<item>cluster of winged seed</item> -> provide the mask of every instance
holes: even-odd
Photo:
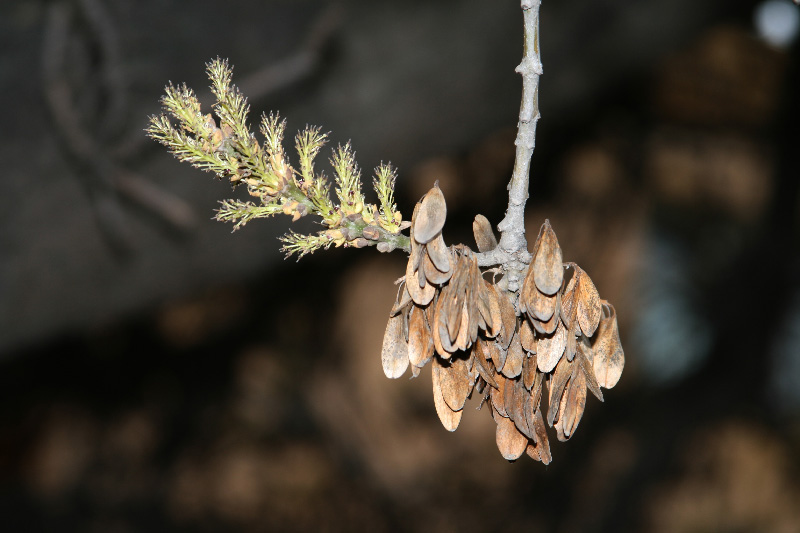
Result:
[[[600,298],[590,277],[574,263],[562,263],[562,253],[555,234],[547,220],[540,229],[527,275],[518,295],[485,280],[472,251],[464,245],[446,246],[441,233],[447,213],[444,197],[436,185],[416,204],[411,227],[411,252],[401,290],[390,316],[383,341],[382,362],[386,377],[399,378],[410,365],[414,378],[428,362],[432,362],[433,394],[437,413],[446,430],[453,431],[459,426],[466,400],[476,391],[489,406],[496,425],[496,443],[503,457],[513,462],[524,453],[546,464],[552,460],[541,399],[547,397],[546,421],[564,442],[573,435],[584,412],[587,388],[602,402],[601,388],[612,388],[619,380],[624,364],[614,307]],[[486,217],[478,216],[473,226],[479,251],[488,252],[498,245]]]

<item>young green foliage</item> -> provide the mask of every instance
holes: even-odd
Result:
[[[265,140],[261,143],[248,127],[249,106],[245,97],[232,82],[232,70],[227,61],[218,58],[207,64],[207,73],[212,82],[211,89],[216,101],[211,107],[219,120],[219,125],[211,114],[204,115],[195,93],[185,85],[168,85],[161,100],[165,113],[151,117],[147,132],[150,137],[164,145],[180,160],[238,184],[244,184],[249,194],[259,201],[225,200],[216,214],[217,220],[234,222],[234,231],[254,219],[284,213],[296,220],[308,214],[317,215],[327,230],[309,236],[290,231],[283,239],[286,255],[297,254],[301,257],[318,249],[334,246],[361,247],[376,244],[382,252],[397,248],[409,250],[410,240],[400,231],[408,227],[393,202],[395,174],[390,167],[381,165],[374,182],[380,205],[367,204],[361,191],[361,177],[354,153],[349,143],[335,151],[331,161],[335,174],[335,188],[339,205],[333,202],[330,195],[330,185],[324,174],[315,172],[314,161],[328,140],[319,127],[308,126],[296,135],[295,144],[298,160],[297,170],[290,164],[283,147],[285,124],[276,114],[262,115],[259,129]]]

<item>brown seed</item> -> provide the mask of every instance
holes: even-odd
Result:
[[[525,406],[526,398],[530,398],[530,395],[518,380],[509,381],[510,388],[513,392],[510,404],[506,404],[506,410],[509,414],[509,418],[513,420],[518,430],[529,439],[533,439],[533,430],[529,428],[525,411]]]
[[[492,361],[495,368],[497,368],[499,364],[498,362],[501,356],[501,349],[497,342],[488,340],[484,344],[484,354],[488,360]],[[503,357],[503,363],[505,360]]]
[[[526,302],[527,313],[544,322],[548,322],[556,311],[557,295],[547,296],[537,291],[533,291],[534,297],[532,301]]]
[[[508,350],[499,345],[495,344],[496,348],[492,353],[493,358],[492,359],[496,369],[501,369],[504,367],[508,354]]]
[[[505,388],[508,380],[501,375],[495,375],[498,387],[490,390],[490,397],[493,408],[500,416],[509,417],[505,409]]]
[[[423,309],[414,306],[409,319],[409,332],[408,355],[410,363],[416,367],[421,367],[428,363],[434,352],[434,345],[431,333],[426,325],[424,317],[425,314]]]
[[[524,453],[528,443],[528,439],[521,433],[517,429],[513,421],[507,418],[500,416],[495,416],[495,420],[497,424],[496,431],[496,443],[501,454],[506,460],[513,461],[517,459]]]
[[[596,377],[591,363],[583,352],[583,343],[579,343],[576,352],[576,357],[584,375],[585,375],[586,385],[587,389],[591,391],[596,398],[602,402],[604,401],[601,389]]]
[[[458,330],[459,332],[457,337],[453,342],[453,346],[460,350],[466,350],[471,343],[469,335],[470,335],[470,316],[467,308],[467,304],[465,301],[461,310],[461,322]]]
[[[555,331],[561,321],[560,320],[560,313],[554,313],[552,317],[546,322],[541,321],[531,314],[527,315],[534,329],[539,333],[543,335],[550,335]],[[556,307],[560,309],[560,293],[557,297],[557,302]]]
[[[569,361],[573,360],[575,356],[577,347],[577,339],[575,334],[568,331],[566,327],[564,328],[567,332],[567,340],[565,352],[565,355]]]
[[[420,286],[420,282],[417,276],[419,270],[415,273],[412,269],[411,262],[409,261],[406,272],[406,286],[413,301],[419,306],[425,306],[432,300],[436,290],[432,284],[425,284],[424,288]]]
[[[534,420],[538,407],[533,396],[525,391],[524,398],[524,406],[523,406],[526,425],[529,431],[526,435],[533,441],[535,442],[537,438],[535,430],[535,422]]]
[[[494,318],[491,311],[491,304],[488,287],[488,283],[482,278],[478,283],[478,286],[475,290],[476,298],[475,302],[478,309],[478,320],[479,328],[485,332],[487,337],[491,338],[495,337],[497,332],[494,325]],[[500,322],[497,323],[499,327]]]
[[[435,267],[442,273],[450,273],[452,269],[451,254],[450,250],[446,245],[441,234],[436,237],[425,246],[427,254]]]
[[[534,432],[536,436],[535,451],[537,457],[529,453],[534,459],[542,461],[543,464],[548,465],[552,460],[552,456],[550,452],[549,440],[548,438],[541,411],[537,410],[534,417]]]
[[[519,338],[519,334],[515,334],[509,346],[507,357],[501,371],[507,378],[515,378],[520,375],[524,361],[526,357],[521,345]]]
[[[497,291],[494,285],[485,282],[485,286],[489,307],[489,311],[491,315],[491,323],[487,320],[487,324],[491,324],[487,331],[487,336],[493,338],[500,334],[502,328],[503,322],[499,298]]]
[[[465,297],[465,293],[467,270],[467,266],[464,262],[459,261],[456,266],[453,278],[450,283],[442,289],[441,304],[443,307],[443,314],[451,342],[454,342],[458,335],[462,319],[462,314]]]
[[[405,341],[403,333],[403,315],[398,315],[389,319],[384,335],[382,351],[382,364],[385,375],[389,378],[394,379],[399,378],[405,371],[409,364],[408,349],[408,345]]]
[[[540,231],[537,248],[530,267],[533,271],[533,280],[539,291],[547,295],[554,295],[561,287],[564,272],[562,264],[562,253],[555,233],[550,225],[549,220],[546,219]]]
[[[562,323],[559,323],[559,327],[556,329],[555,333],[547,337],[543,337],[538,340],[537,347],[537,361],[538,367],[541,372],[548,373],[554,369],[561,359],[565,351],[567,340],[567,332]]]
[[[528,320],[522,320],[519,329],[519,335],[522,348],[529,353],[535,354],[537,350],[537,341],[534,335],[533,330]]]
[[[535,380],[538,369],[537,368],[537,360],[536,355],[526,358],[523,363],[522,378],[523,383],[526,389],[530,391],[533,384]]]
[[[505,411],[509,418],[513,418],[516,413],[513,408],[515,391],[516,387],[516,380],[506,379],[505,384],[503,390],[503,403]]]
[[[591,351],[593,355],[592,364],[595,375],[600,386],[606,388],[613,388],[620,378],[625,362],[624,353],[620,342],[615,309],[611,304],[604,300],[601,305],[602,309],[602,316]]]
[[[473,382],[468,377],[469,372],[464,359],[460,358],[452,358],[449,365],[444,364],[438,360],[434,362],[434,376],[438,371],[438,381],[443,398],[447,405],[454,411],[458,411],[462,409],[465,403]]]
[[[433,333],[434,343],[437,353],[445,359],[449,359],[452,353],[456,352],[456,349],[451,342],[448,334],[446,325],[443,322],[443,318],[439,317],[437,320],[437,325]]]
[[[568,381],[573,373],[573,366],[578,367],[574,365],[563,358],[557,366],[550,380],[550,387],[548,401],[548,409],[547,418],[548,424],[552,427],[556,421],[560,408],[560,401]]]
[[[582,271],[575,263],[565,263],[564,285],[564,289],[561,296],[560,309],[561,318],[565,325],[568,331],[573,331],[573,322],[576,318],[577,308],[576,302],[577,292],[575,288]]]
[[[424,246],[417,243],[413,236],[413,228],[411,234],[411,251],[409,257],[409,262],[413,271],[416,272],[419,268],[422,263],[422,261],[424,254]]]
[[[427,253],[425,252],[421,267],[425,272],[426,281],[433,284],[440,286],[440,287],[446,284],[452,278],[452,268],[449,272],[445,273],[438,270],[433,263]]]
[[[394,316],[398,314],[403,310],[412,302],[411,297],[405,285],[404,280],[401,284],[400,295],[396,301],[391,311],[390,316]]]
[[[512,293],[498,289],[496,289],[502,317],[502,322],[503,326],[502,331],[498,336],[503,348],[507,349],[510,344],[516,329],[516,314],[513,301],[514,295]]]
[[[473,347],[472,352],[475,357],[475,366],[479,374],[483,379],[487,383],[494,388],[498,388],[498,384],[494,378],[492,371],[493,367],[487,360],[485,356],[484,350],[487,340],[479,339]]]
[[[536,409],[540,409],[540,406],[543,388],[545,374],[537,371],[533,386],[531,388],[531,396],[533,400],[533,404]]]
[[[586,384],[585,377],[582,371],[578,370],[572,376],[568,387],[563,396],[561,408],[563,412],[556,424],[556,429],[558,434],[559,440],[566,441],[574,434],[581,419],[585,408],[586,394]]]
[[[432,365],[433,383],[433,392],[435,409],[445,429],[452,432],[456,430],[460,422],[464,410],[454,411],[448,406],[443,397],[440,384],[438,380],[438,375],[435,369],[437,365]]]
[[[426,244],[435,238],[442,230],[446,217],[446,205],[444,197],[437,184],[424,195],[419,204],[419,210],[413,220],[414,237],[420,244]]]
[[[599,295],[593,282],[587,274],[583,272],[580,278],[577,288],[577,316],[580,327],[584,335],[591,338],[598,326],[602,312]]]
[[[477,214],[473,223],[473,232],[479,252],[487,252],[497,248],[497,241],[492,229],[490,222],[483,215]]]

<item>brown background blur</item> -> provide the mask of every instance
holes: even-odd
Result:
[[[525,457],[510,465],[497,452],[489,413],[469,410],[454,435],[443,430],[433,408],[428,371],[415,380],[386,381],[380,366],[381,339],[405,257],[369,249],[319,252],[298,262],[283,261],[276,238],[291,226],[285,218],[253,222],[240,231],[210,220],[218,201],[241,193],[179,162],[142,134],[168,79],[205,91],[204,63],[215,56],[228,57],[256,115],[279,109],[293,132],[309,122],[332,132],[333,145],[352,140],[366,178],[382,159],[399,166],[398,206],[408,216],[415,201],[438,179],[448,202],[447,242],[472,244],[471,219],[480,212],[496,224],[503,216],[521,84],[513,70],[521,56],[521,14],[516,0],[194,2],[110,0],[4,1],[0,7],[0,430],[0,514],[3,531],[649,531],[800,532],[800,288],[798,242],[800,167],[800,67],[797,42],[780,48],[760,39],[753,22],[758,2],[666,0],[546,1],[542,7],[541,111],[527,220],[529,236],[549,217],[565,254],[591,274],[602,296],[616,305],[627,363],[620,383],[601,404],[590,397],[580,429],[569,443],[552,443],[553,463],[546,467]]]

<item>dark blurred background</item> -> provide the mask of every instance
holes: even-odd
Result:
[[[448,201],[447,241],[471,244],[471,219],[480,212],[496,224],[504,213],[521,83],[514,69],[522,54],[521,15],[517,0],[315,1],[11,0],[0,3],[0,128],[0,513],[3,531],[527,531],[800,532],[800,254],[798,250],[800,147],[798,8],[787,1],[657,0],[563,0],[542,5],[541,118],[533,162],[528,233],[550,218],[567,260],[577,261],[592,276],[602,296],[616,305],[627,363],[620,383],[601,404],[590,397],[580,429],[570,443],[553,442],[553,463],[546,467],[525,457],[510,465],[496,451],[493,423],[486,412],[469,412],[454,435],[443,430],[432,406],[429,375],[389,382],[380,369],[381,338],[405,257],[369,249],[319,252],[298,262],[283,261],[276,238],[291,227],[287,219],[256,221],[239,231],[211,220],[218,201],[242,193],[172,158],[142,133],[167,81],[186,82],[206,95],[205,61],[217,56],[229,58],[255,115],[279,109],[293,132],[310,122],[330,132],[334,144],[352,140],[365,173],[387,159],[399,167],[398,204],[407,217],[415,201],[438,179]]]

